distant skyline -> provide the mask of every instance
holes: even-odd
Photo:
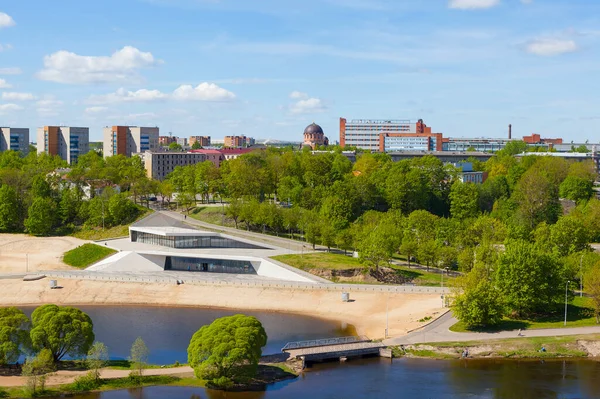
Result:
[[[561,137],[567,142],[600,142],[600,2],[585,0],[143,0],[62,1],[22,0],[0,4],[0,126],[28,127],[33,141],[36,128],[45,125],[89,126],[91,141],[101,141],[103,126],[119,124],[160,127],[161,134],[178,136],[205,135],[218,139],[226,135],[245,135],[257,138],[300,141],[305,127],[313,122],[320,124],[332,143],[339,139],[339,119],[423,119],[427,125],[449,137],[507,137],[508,123],[513,125],[513,139],[539,132],[544,137]]]

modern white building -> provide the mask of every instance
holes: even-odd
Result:
[[[45,152],[51,155],[57,155],[70,164],[76,164],[78,160],[79,156],[89,153],[89,127],[47,126],[37,128],[37,153],[43,153]]]
[[[7,151],[9,150],[22,152],[25,156],[29,151],[29,128],[22,128],[0,127],[0,151]]]
[[[116,126],[108,126],[103,129],[103,151],[104,157],[119,155],[124,155],[129,158],[132,154],[141,153],[147,151],[156,151],[159,147],[159,127]]]

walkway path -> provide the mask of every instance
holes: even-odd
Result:
[[[401,345],[422,343],[445,342],[458,342],[488,340],[507,338],[518,338],[518,331],[514,330],[491,333],[458,333],[449,331],[449,328],[459,321],[453,317],[451,312],[448,312],[432,323],[416,331],[404,336],[388,339],[383,342],[387,345]],[[523,330],[521,333],[523,337],[546,337],[576,335],[591,334],[600,333],[600,326],[587,327],[561,328]]]

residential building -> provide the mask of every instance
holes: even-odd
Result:
[[[251,152],[256,150],[257,149],[249,148],[224,148],[219,150],[218,150],[222,155],[225,160],[229,160],[238,158],[240,156]]]
[[[199,143],[201,147],[207,147],[211,145],[211,137],[209,136],[190,136],[188,143],[189,143],[190,147],[194,145],[197,141]]]
[[[103,147],[104,157],[119,155],[123,155],[129,157],[133,154],[148,151],[154,151],[158,149],[159,143],[159,127],[117,126],[103,128],[104,143]]]
[[[79,156],[83,155],[89,152],[89,128],[85,127],[45,126],[37,129],[37,153],[46,153],[59,156],[70,164],[76,164],[78,160]]]
[[[323,129],[318,125],[313,123],[305,128],[303,136],[304,136],[303,147],[307,146],[312,148],[314,150],[319,146],[325,146],[329,145],[329,140],[324,134]]]
[[[177,142],[177,137],[169,136],[159,136],[159,146],[162,147],[166,147],[170,144],[174,142]]]
[[[148,178],[159,180],[163,180],[178,166],[184,166],[193,165],[206,161],[206,155],[201,153],[191,152],[157,152],[147,151],[142,154]]]
[[[190,152],[195,153],[204,154],[206,158],[204,160],[211,161],[217,168],[221,166],[221,162],[226,159],[220,150],[210,149],[199,149],[197,150],[190,150]]]
[[[249,147],[255,144],[254,138],[243,136],[225,136],[223,144],[224,147],[232,148],[236,148]]]
[[[26,155],[29,151],[29,128],[22,128],[0,127],[0,151],[5,151],[10,150],[15,151],[19,151]]]
[[[177,137],[176,140],[177,144],[178,144],[183,148],[187,147],[188,145],[188,143],[187,138],[183,138]]]
[[[471,162],[459,162],[452,165],[462,170],[459,176],[459,180],[464,183],[482,184],[486,181],[488,176],[488,172],[480,171],[474,171],[473,166]]]

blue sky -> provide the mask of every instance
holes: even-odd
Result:
[[[92,1],[70,0],[19,0],[0,3],[0,125],[34,129],[39,126],[57,124],[90,127],[91,139],[100,140],[102,126],[117,124],[159,126],[162,133],[180,136],[244,134],[259,138],[300,140],[304,127],[313,121],[320,124],[332,141],[339,140],[339,118],[423,119],[434,131],[457,137],[505,137],[508,123],[513,124],[513,136],[519,137],[534,132],[567,140],[599,142],[600,114],[600,2],[591,0],[114,0]]]

